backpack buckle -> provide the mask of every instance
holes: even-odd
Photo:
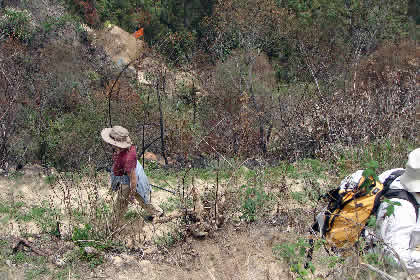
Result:
[[[372,190],[372,194],[375,195],[380,191],[379,188],[375,188]]]

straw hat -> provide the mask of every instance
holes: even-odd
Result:
[[[114,126],[111,128],[104,128],[101,132],[102,139],[106,142],[112,145],[123,149],[128,148],[132,145],[131,139],[128,137],[129,133],[127,129],[121,126]]]
[[[400,177],[400,181],[403,186],[407,191],[412,192],[420,192],[420,148],[418,148],[414,150],[409,154],[404,174]]]

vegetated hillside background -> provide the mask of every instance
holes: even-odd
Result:
[[[418,19],[419,1],[290,1],[267,0],[215,1],[179,0],[154,1],[140,0],[77,0],[21,1],[3,0],[0,15],[0,167],[4,169],[33,162],[64,169],[77,169],[88,163],[101,166],[107,163],[107,148],[100,139],[99,132],[105,126],[120,124],[129,129],[141,155],[143,148],[161,155],[167,163],[183,166],[192,163],[197,166],[217,157],[262,159],[272,164],[279,161],[313,157],[338,160],[349,150],[369,144],[389,147],[404,154],[414,145],[419,128],[415,121],[415,107],[419,100],[418,75],[420,51],[415,42]],[[131,33],[143,27],[146,46],[129,68],[113,64],[101,46],[95,45],[82,23],[99,30],[114,23]],[[181,73],[191,75],[184,82],[170,83]],[[135,72],[144,71],[145,82],[138,82]],[[403,156],[399,162],[389,162],[389,166],[404,164]]]
[[[362,279],[373,278],[360,264],[365,262],[387,272],[392,270],[381,256],[361,253],[357,247],[347,259],[334,255],[327,257],[322,250],[315,250],[313,264],[305,270],[306,233],[313,217],[320,211],[319,197],[352,171],[366,167],[365,163],[376,159],[380,169],[403,166],[419,134],[419,123],[415,123],[415,107],[419,105],[419,66],[420,50],[416,44],[419,1],[259,0],[170,0],[160,1],[138,0],[0,0],[0,173],[10,171],[0,178],[0,222],[3,233],[0,242],[0,276],[4,267],[26,278],[66,279],[87,274],[116,279],[115,275],[135,278],[137,274],[150,275],[152,279],[208,277],[219,279],[260,275],[252,279],[306,278],[317,267],[316,277],[338,279],[349,276]],[[111,148],[100,139],[101,128],[117,124],[127,127],[140,155],[146,150],[172,170],[146,161],[146,173],[153,184],[170,188],[175,194],[156,190],[152,197],[166,212],[161,222],[145,223],[140,207],[131,205],[126,217],[129,222],[118,228],[111,227],[113,196],[109,191],[108,173],[98,171],[109,164]],[[109,44],[125,53],[122,37],[112,37],[115,31],[128,36],[142,27],[145,33],[138,41],[138,57],[130,62],[109,55]],[[29,240],[30,253],[15,244]],[[40,166],[26,163],[40,163],[48,172],[44,175]],[[191,239],[210,237],[199,244]],[[37,256],[34,248],[46,254]],[[282,258],[281,266],[274,257]]]

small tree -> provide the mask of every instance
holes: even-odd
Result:
[[[259,139],[258,144],[260,153],[267,154],[267,143],[270,138],[272,126],[271,115],[271,101],[275,87],[272,71],[267,71],[261,68],[263,64],[261,59],[264,55],[263,51],[274,50],[278,45],[279,39],[285,32],[282,15],[285,15],[285,9],[280,9],[273,0],[242,0],[240,1],[220,1],[215,7],[214,14],[211,18],[207,18],[203,23],[210,32],[208,32],[206,47],[215,60],[220,58],[225,59],[228,53],[231,57],[231,69],[229,75],[231,85],[236,92],[237,98],[241,98],[242,95],[249,95],[249,106],[247,110],[252,110],[250,123],[256,122],[254,128]],[[237,139],[237,133],[233,133],[233,138]],[[266,67],[270,68],[269,63],[265,63]],[[238,48],[242,51],[232,51]]]

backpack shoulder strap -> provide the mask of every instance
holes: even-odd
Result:
[[[384,186],[384,190],[387,191],[390,187],[390,186],[394,180],[402,175],[405,171],[404,169],[400,169],[393,172],[386,178],[383,184]]]
[[[413,206],[415,208],[416,218],[417,220],[418,216],[418,210],[420,207],[420,205],[415,198],[411,193],[403,189],[390,189],[390,186],[394,180],[402,175],[405,171],[404,169],[400,169],[393,172],[387,177],[384,183],[384,197],[389,198],[387,199],[397,198],[409,201]]]
[[[418,217],[418,210],[420,207],[420,205],[415,198],[411,193],[403,189],[393,190],[394,189],[389,189],[384,195],[384,197],[389,198],[387,199],[397,198],[409,201],[413,206],[415,210],[416,216],[416,220]]]

